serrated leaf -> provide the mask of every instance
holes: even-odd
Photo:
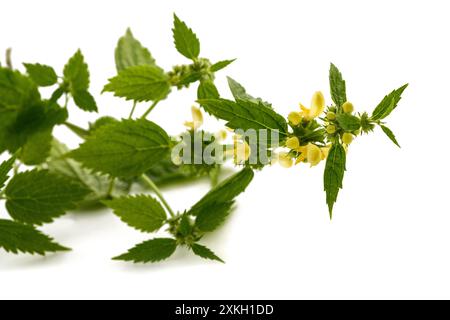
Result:
[[[139,195],[141,196],[132,196],[124,197],[102,202],[107,206],[112,209],[115,214],[124,222],[135,229],[145,232],[153,232],[159,230],[163,225],[167,218],[166,212],[158,201],[150,196]]]
[[[52,142],[52,148],[50,153],[50,157],[47,163],[47,167],[50,172],[56,174],[61,175],[74,180],[81,184],[92,192],[80,203],[80,206],[94,205],[98,204],[98,201],[106,199],[109,196],[118,197],[128,194],[131,186],[130,182],[119,180],[116,179],[115,187],[110,194],[110,186],[111,180],[108,176],[95,173],[88,169],[83,168],[80,163],[64,156],[70,151],[64,144],[54,139]]]
[[[111,175],[115,177],[133,177],[138,176],[144,173],[161,160],[169,153],[170,138],[164,130],[154,123],[144,119],[138,120],[124,120],[118,123],[105,126],[100,128],[77,149],[71,152],[69,156],[80,162],[86,167],[95,171]]]
[[[155,239],[146,241],[138,245],[131,249],[126,253],[117,257],[113,258],[114,260],[131,261],[135,263],[139,263],[158,262],[166,259],[170,257],[175,251],[177,247],[177,243],[176,240],[168,238],[157,238]]]
[[[138,66],[135,66],[122,70],[116,77],[109,79],[109,82],[104,88],[103,92],[113,92],[115,96],[126,98],[126,100],[133,100],[138,102],[147,101],[155,101],[164,99],[169,94],[171,85],[170,84],[168,75],[160,68],[156,66],[146,65],[142,65]]]
[[[55,71],[52,67],[46,65],[38,64],[29,64],[25,63],[24,65],[30,78],[39,86],[44,87],[51,86],[57,83],[57,75]]]
[[[220,95],[213,81],[209,80],[202,80],[198,88],[197,95],[198,99],[216,99],[220,98]]]
[[[218,257],[215,253],[205,246],[201,245],[197,243],[194,243],[191,247],[192,251],[193,249],[194,254],[202,258],[212,260],[218,261],[222,263],[225,263],[222,259]]]
[[[257,130],[264,129],[268,130],[268,137],[270,140],[271,132],[276,131],[282,136],[287,136],[288,131],[287,123],[284,117],[283,117],[271,109],[263,106],[261,102],[257,103],[247,100],[239,100],[236,102],[224,99],[200,99],[198,101],[207,112],[220,119],[228,121],[226,126],[233,129],[241,129],[245,131],[251,129]]]
[[[76,208],[78,202],[82,200],[89,192],[85,187],[71,180],[51,173],[45,170],[40,171],[34,170],[17,174],[9,182],[5,190],[5,194],[7,199],[6,206],[8,212],[14,220],[29,224],[40,225],[51,222],[56,218],[63,215],[67,211]]]
[[[50,103],[57,103],[59,99],[63,96],[65,92],[64,88],[60,87],[58,87],[52,94],[49,100]]]
[[[406,84],[401,87],[397,89],[392,91],[390,94],[386,95],[383,99],[378,105],[373,112],[371,118],[373,120],[380,120],[385,118],[396,108],[398,104],[401,99],[401,96],[404,91],[408,86],[408,84]]]
[[[12,111],[10,110],[4,113],[1,120],[4,120],[4,128],[0,123],[0,150],[5,149],[9,150],[11,152],[15,152],[21,147],[25,145],[30,138],[38,132],[50,130],[56,125],[63,123],[67,118],[68,114],[66,109],[62,108],[55,104],[45,101],[30,105],[25,108],[21,108]]]
[[[240,194],[245,191],[248,186],[253,179],[254,173],[252,169],[248,168],[244,168],[244,169],[225,180],[219,184],[215,187],[209,192],[197,203],[190,209],[189,214],[193,215],[197,215],[202,211],[216,204],[220,204],[227,203],[232,201]]]
[[[18,222],[0,219],[0,248],[3,248],[6,252],[11,252],[16,254],[20,252],[34,254],[44,255],[48,252],[68,251],[69,249],[62,246],[54,242],[51,238],[29,225],[26,225]]]
[[[7,68],[0,68],[0,110],[7,107],[22,108],[36,103],[40,101],[40,95],[36,85],[27,77],[16,71],[11,70]]]
[[[333,64],[330,65],[329,78],[331,95],[333,100],[337,107],[341,107],[347,100],[346,91],[346,84],[339,69]]]
[[[336,202],[338,195],[340,189],[342,189],[343,184],[342,184],[346,167],[346,153],[344,147],[340,144],[336,143],[332,145],[332,146],[329,152],[326,163],[324,175],[324,189],[326,193],[326,201],[329,209],[330,219],[332,216],[332,212],[335,201]]]
[[[38,131],[27,138],[27,142],[23,145],[19,155],[19,158],[23,164],[31,166],[41,164],[46,161],[50,154],[51,146],[53,138],[52,129],[46,129],[48,130]]]
[[[176,165],[173,163],[169,153],[169,155],[160,161],[153,167],[149,169],[146,173],[156,185],[161,186],[183,182],[189,181],[195,179],[202,177],[207,176],[211,170],[211,166],[205,164],[203,165],[190,165],[188,164]]]
[[[221,70],[225,68],[236,60],[237,59],[234,59],[230,60],[226,60],[220,61],[214,64],[210,67],[210,71],[212,72],[216,72]]]
[[[182,21],[174,14],[174,28],[172,29],[175,46],[179,53],[180,53],[187,58],[193,60],[199,57],[200,51],[200,43],[195,33]]]
[[[76,105],[82,110],[89,112],[98,112],[97,104],[94,98],[88,91],[84,90],[80,91],[76,91],[72,93],[73,98]]]
[[[361,122],[359,118],[353,115],[346,113],[341,113],[336,116],[336,119],[339,125],[343,130],[348,131],[353,131],[357,130],[361,128]]]
[[[180,221],[179,230],[178,230],[181,234],[181,235],[185,237],[191,234],[193,227],[191,223],[189,215],[185,213],[186,214],[183,214]]]
[[[5,185],[5,183],[9,178],[9,173],[12,169],[14,165],[16,159],[15,155],[7,160],[1,163],[0,168],[0,191],[2,190]]]
[[[130,29],[127,29],[126,34],[119,39],[115,52],[115,59],[117,71],[119,72],[127,68],[132,66],[145,65],[154,65],[155,61],[147,48],[143,47],[141,43],[134,37]]]
[[[83,54],[79,49],[69,60],[67,64],[65,65],[63,73],[64,73],[64,80],[68,83],[70,87],[70,91],[73,93],[77,91],[84,91],[88,90],[89,86],[89,74],[88,65],[85,63]]]
[[[236,101],[239,100],[247,100],[256,103],[260,103],[266,107],[272,109],[272,105],[268,102],[264,101],[260,98],[256,98],[247,93],[245,88],[238,82],[230,77],[227,77],[229,87],[232,94]]]
[[[205,232],[211,232],[215,230],[222,225],[231,212],[234,201],[229,201],[227,202],[223,202],[213,203],[208,206],[203,206],[198,212],[196,219],[195,225],[200,231]]]
[[[393,132],[387,127],[383,125],[380,125],[380,126],[382,130],[392,142],[400,148],[400,146]]]

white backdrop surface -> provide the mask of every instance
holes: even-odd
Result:
[[[234,64],[217,75],[220,93],[228,95],[225,76],[229,75],[245,85],[250,92],[272,102],[277,111],[287,116],[302,101],[308,103],[314,90],[323,90],[329,103],[328,70],[330,61],[338,65],[347,81],[348,95],[357,109],[371,111],[386,93],[406,82],[411,83],[399,106],[387,121],[403,148],[398,150],[381,132],[357,139],[350,149],[344,187],[339,197],[333,221],[329,222],[322,184],[323,165],[311,169],[301,166],[288,170],[276,167],[259,172],[246,193],[239,198],[239,206],[228,223],[204,242],[227,261],[225,265],[202,261],[181,250],[168,262],[155,265],[131,265],[109,260],[148,237],[128,227],[108,211],[71,213],[42,229],[74,250],[70,253],[45,257],[15,256],[0,252],[0,298],[136,298],[140,299],[271,298],[450,298],[450,233],[448,147],[450,108],[448,99],[450,64],[450,43],[448,39],[450,3],[446,1],[349,1],[180,1],[85,1],[15,0],[2,3],[0,25],[0,52],[12,46],[14,63],[35,62],[50,64],[60,70],[76,49],[81,48],[90,67],[92,86],[102,113],[120,117],[128,116],[130,104],[100,92],[107,78],[115,74],[113,50],[118,39],[129,26],[139,40],[149,48],[159,64],[167,69],[173,64],[187,62],[175,51],[171,37],[172,15],[174,11],[192,27],[201,40],[203,56],[216,60],[239,58]],[[195,88],[175,93],[158,107],[151,117],[173,135],[182,130],[195,94]],[[187,209],[209,189],[205,181],[187,187],[165,191],[170,202],[179,210]],[[72,110],[71,121],[82,125],[97,116]],[[80,141],[61,128],[57,134],[73,147]],[[212,121],[209,128],[217,128],[219,123]],[[2,206],[0,216],[7,217]]]

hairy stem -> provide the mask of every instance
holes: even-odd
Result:
[[[138,102],[134,101],[132,109],[129,115],[129,118],[127,119],[132,119],[134,113],[137,105],[137,103]]]
[[[153,103],[142,116],[141,119],[145,119],[153,110],[157,105],[159,102],[159,100],[155,101]]]
[[[166,208],[172,218],[176,217],[174,212],[168,203],[165,199],[158,187],[155,184],[148,176],[144,174],[142,177],[143,181],[154,191],[156,195],[162,203]]]

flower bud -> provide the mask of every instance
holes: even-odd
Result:
[[[336,127],[333,125],[328,125],[326,128],[327,133],[330,134],[334,134],[336,131]]]
[[[298,112],[291,112],[288,117],[288,119],[291,124],[295,126],[297,126],[301,123],[302,119],[302,115]]]
[[[348,102],[345,102],[342,106],[343,111],[346,113],[352,113],[354,109],[354,108],[353,104],[347,101]]]
[[[353,134],[349,133],[348,134],[347,132],[342,135],[342,139],[343,143],[347,145],[351,144],[354,138]]]
[[[286,147],[290,149],[295,150],[299,148],[300,146],[300,140],[296,137],[291,137],[286,140]]]
[[[327,113],[326,119],[327,117],[327,121],[328,120],[332,121],[336,119],[336,114],[334,112],[330,111]]]

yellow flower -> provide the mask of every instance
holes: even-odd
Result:
[[[278,160],[281,166],[285,168],[289,168],[292,167],[293,163],[293,160],[290,154],[285,152],[281,153],[280,153],[278,157]]]
[[[234,161],[236,164],[240,164],[246,162],[250,157],[251,153],[251,149],[247,142],[245,141],[239,141],[235,140],[234,145]]]
[[[296,160],[295,164],[298,164],[304,161],[305,161],[307,154],[307,147],[305,146],[300,146],[296,151],[300,153]]]
[[[226,130],[222,130],[218,131],[215,135],[215,137],[218,141],[222,141],[226,140],[227,136],[228,135]]]
[[[311,143],[307,145],[306,150],[306,156],[307,162],[311,164],[311,166],[314,166],[318,164],[322,159],[322,154],[321,149],[317,146]]]
[[[320,148],[321,149],[322,159],[323,160],[325,160],[328,156],[330,148],[329,146]]]
[[[287,139],[286,143],[286,147],[293,150],[297,150],[300,146],[300,142],[299,138],[295,137],[291,137]]]
[[[343,134],[342,139],[343,143],[347,145],[351,144],[352,143],[354,138],[353,134],[349,133],[347,133],[347,132]]]
[[[311,106],[309,109],[304,106],[301,103],[300,106],[304,118],[308,120],[311,120],[317,117],[324,111],[325,105],[325,99],[323,95],[320,91],[318,91],[314,93],[314,94],[311,101]]]
[[[200,109],[195,106],[192,106],[191,110],[192,116],[193,121],[186,121],[184,125],[190,129],[195,131],[196,130],[200,128],[203,124],[203,115]]]
[[[348,102],[345,102],[342,106],[343,111],[346,113],[352,113],[354,109],[354,108],[353,104],[347,101]]]
[[[302,114],[299,112],[292,112],[288,115],[288,119],[291,124],[295,126],[297,126],[301,123],[302,119]]]

